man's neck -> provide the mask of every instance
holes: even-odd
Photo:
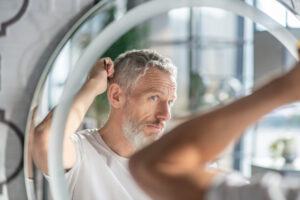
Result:
[[[125,137],[120,124],[117,124],[113,122],[114,121],[109,119],[105,125],[100,129],[99,133],[101,136],[103,140],[107,145],[110,148],[117,154],[122,157],[129,158],[136,150],[133,146]]]

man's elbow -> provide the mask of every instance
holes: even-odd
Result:
[[[139,180],[139,178],[141,175],[141,169],[142,169],[144,164],[143,161],[144,160],[139,159],[139,157],[135,154],[130,158],[129,163],[129,170],[133,177],[137,180]]]
[[[131,157],[129,161],[129,170],[131,174],[141,188],[146,189],[145,186],[149,186],[150,183],[150,186],[153,182],[154,181],[155,183],[155,177],[156,172],[155,171],[155,167],[153,167],[153,163],[151,164],[148,163],[146,157],[140,154],[140,152],[138,152]]]
[[[160,178],[161,177],[157,176],[156,168],[152,165],[148,163],[146,158],[145,157],[140,155],[139,152],[138,153],[134,155],[130,158],[129,165],[129,169],[131,174],[135,180],[138,185],[151,197],[154,199],[161,199],[160,195],[161,189],[156,187],[160,184],[157,184],[157,181],[160,182]]]

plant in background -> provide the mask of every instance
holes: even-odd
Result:
[[[281,137],[283,138],[279,138],[272,143],[269,148],[272,158],[276,159],[279,158],[284,158],[285,162],[285,164],[289,164],[293,163],[293,162],[297,156],[297,151],[296,142],[295,138],[287,138]]]

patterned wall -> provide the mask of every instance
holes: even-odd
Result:
[[[46,63],[47,59],[63,35],[79,16],[95,3],[93,0],[46,0],[42,1],[38,0],[0,0],[0,22],[1,26],[0,35],[0,133],[0,200],[12,199],[14,200],[23,199],[27,199],[25,191],[23,170],[19,173],[7,184],[4,183],[8,176],[12,176],[17,170],[22,159],[22,142],[26,124],[27,117],[33,93],[37,83]]]

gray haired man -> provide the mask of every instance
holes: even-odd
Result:
[[[165,127],[165,123],[170,119],[170,109],[176,97],[176,69],[170,60],[151,50],[133,50],[120,55],[114,62],[109,58],[100,59],[91,70],[87,80],[78,93],[71,107],[66,126],[63,153],[63,163],[66,173],[69,191],[73,199],[145,199],[150,199],[134,182],[128,170],[128,159],[134,152],[160,137]],[[110,108],[109,119],[101,129],[85,130],[76,132],[86,113],[96,96],[107,91]],[[35,145],[33,157],[36,164],[47,176],[47,158],[50,126],[53,110],[35,130]],[[105,62],[107,66],[107,71],[104,66]],[[109,77],[109,86],[106,84]]]

